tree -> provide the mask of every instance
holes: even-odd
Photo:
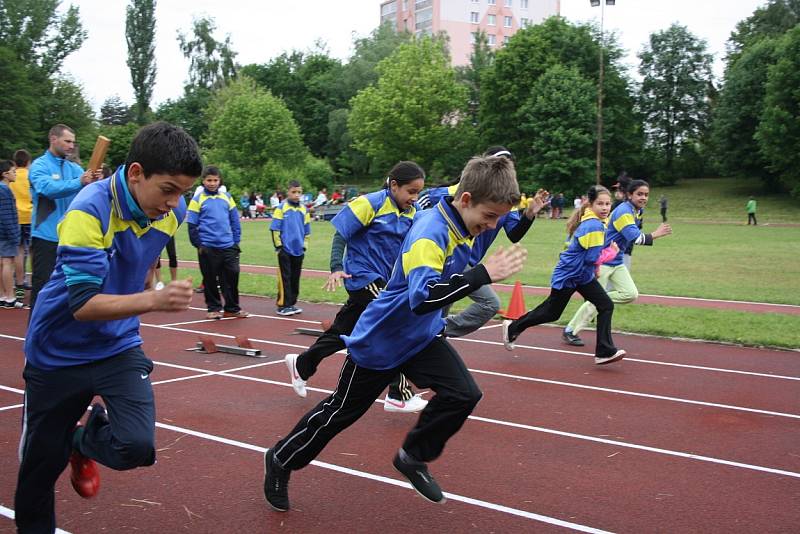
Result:
[[[93,108],[84,94],[83,87],[70,78],[66,77],[59,77],[52,80],[52,84],[48,84],[49,92],[43,96],[40,102],[40,123],[43,127],[42,138],[46,140],[46,134],[50,127],[59,123],[66,124],[75,130],[77,144],[80,149],[80,156],[88,159],[89,155],[86,151],[91,151],[96,140],[97,130]]]
[[[118,95],[113,95],[105,100],[101,106],[100,111],[100,123],[104,125],[121,125],[126,124],[132,120],[130,107],[122,101]]]
[[[63,15],[56,15],[61,0],[0,0],[0,45],[12,49],[22,64],[39,67],[46,77],[58,72],[65,58],[80,48],[88,35],[80,23],[79,9],[71,5]]]
[[[800,23],[800,0],[769,0],[768,4],[758,8],[751,16],[737,24],[729,39],[727,46],[729,63],[735,60],[744,49],[764,38],[770,38],[779,37],[787,31]]]
[[[111,141],[106,156],[105,161],[113,169],[125,163],[132,141],[141,126],[134,122],[126,122],[128,123],[117,125],[102,125],[99,129],[98,133],[106,137]]]
[[[461,83],[466,85],[469,91],[469,107],[473,125],[478,125],[478,111],[480,107],[480,96],[481,77],[488,67],[490,67],[494,60],[494,52],[488,43],[488,39],[486,33],[479,30],[476,34],[469,65],[456,68],[457,78]]]
[[[593,82],[584,78],[576,67],[553,65],[538,79],[533,88],[532,97],[524,105],[519,114],[523,121],[519,127],[530,145],[530,149],[524,152],[524,159],[518,163],[521,168],[529,169],[530,174],[520,177],[524,186],[530,188],[540,184],[569,195],[582,194],[594,181],[593,171],[595,163],[592,153],[594,144],[593,135],[595,124],[593,113],[595,108],[596,88]],[[539,178],[537,185],[525,179],[528,175]]]
[[[155,0],[131,0],[132,4],[126,7],[126,39],[128,50],[127,64],[129,68],[136,102],[136,119],[139,124],[145,124],[150,110],[150,102],[156,75],[155,52]]]
[[[721,170],[725,175],[746,178],[758,177],[774,187],[774,176],[768,169],[768,163],[761,151],[755,135],[762,115],[767,84],[768,67],[775,62],[776,39],[762,39],[742,50],[735,61],[729,62],[725,75],[725,83],[713,112],[712,134],[715,157]]]
[[[777,174],[781,183],[793,196],[800,197],[800,90],[800,24],[783,36],[776,51],[776,62],[769,67],[764,106],[756,135],[761,151],[769,162],[771,171]]]
[[[220,165],[234,186],[250,189],[272,190],[289,175],[306,179],[306,171],[310,164],[318,174],[315,161],[309,158],[308,151],[302,142],[299,130],[289,110],[281,100],[258,86],[249,78],[241,77],[216,93],[207,110],[209,128],[207,137],[208,159]]]
[[[465,114],[468,96],[467,88],[455,81],[455,75],[441,42],[427,37],[414,42],[402,45],[390,56],[379,63],[376,68],[379,76],[377,84],[362,90],[352,100],[348,125],[356,147],[372,158],[374,167],[387,169],[399,160],[413,159],[434,175],[457,175],[466,160],[476,149],[476,134]]]
[[[155,114],[158,120],[163,120],[182,127],[198,142],[204,138],[208,129],[208,123],[205,114],[213,95],[211,90],[205,88],[192,86],[185,86],[183,95],[175,100],[167,100],[159,106]]]
[[[0,124],[5,125],[0,132],[0,153],[7,157],[19,148],[26,148],[32,151],[41,147],[42,141],[37,135],[38,125],[37,115],[38,111],[33,84],[25,67],[19,60],[13,51],[5,47],[0,47],[0,70],[3,74],[0,78]]]
[[[677,179],[675,172],[675,160],[680,154],[680,147],[701,139],[708,121],[709,109],[707,98],[707,91],[711,76],[712,56],[706,52],[706,43],[690,33],[686,27],[675,23],[666,30],[651,34],[649,42],[639,54],[640,61],[639,72],[643,77],[640,95],[640,107],[644,115],[649,140],[659,153],[664,163],[663,180],[672,183]]]
[[[193,39],[181,33],[178,37],[181,50],[185,57],[190,60],[189,81],[190,85],[206,89],[216,89],[225,85],[235,78],[238,67],[235,62],[236,53],[232,49],[229,34],[222,43],[218,41],[213,36],[216,29],[216,25],[212,17],[202,17],[193,21],[192,29]]]

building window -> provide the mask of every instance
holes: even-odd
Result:
[[[403,11],[407,11],[408,7],[408,0],[403,0],[402,5],[402,9]]]
[[[510,37],[506,35],[506,36],[503,37],[503,41],[504,45],[508,44],[510,39]]]
[[[522,28],[526,27],[530,25],[530,20],[527,18],[521,18],[520,21],[520,27]]]
[[[487,24],[490,26],[495,26],[496,24],[496,15],[490,14],[489,16],[488,14],[488,19]]]
[[[474,45],[477,41],[477,32],[471,32],[471,39],[470,43]]]
[[[488,0],[488,5],[496,5],[496,0]]]
[[[488,34],[487,36],[488,40],[488,44],[493,47],[496,43],[496,35],[492,34]]]
[[[523,9],[528,9],[528,0],[520,0],[520,7]]]
[[[470,22],[475,24],[479,23],[479,13],[477,12],[471,12],[470,15]]]
[[[397,7],[396,1],[386,3],[381,6],[381,15],[384,16],[390,15],[396,13]]]
[[[478,4],[480,0],[471,0],[471,3],[476,4]]]
[[[505,7],[512,7],[513,3],[513,0],[505,0],[504,3]]]
[[[512,26],[512,17],[510,16],[504,16],[504,27],[509,28],[513,27]]]

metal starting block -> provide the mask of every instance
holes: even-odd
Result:
[[[319,337],[326,331],[331,328],[332,322],[328,320],[323,320],[325,321],[321,321],[321,325],[322,329],[309,328],[305,328],[301,327],[295,329],[296,334],[310,335],[315,337]]]
[[[211,337],[207,336],[201,336],[195,347],[186,349],[188,351],[190,351],[208,354],[219,352],[227,353],[244,356],[259,358],[263,358],[267,355],[262,355],[261,350],[253,347],[249,339],[242,336],[235,337],[236,345],[227,345],[215,343]]]

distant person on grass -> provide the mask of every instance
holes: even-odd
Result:
[[[189,204],[187,221],[190,241],[198,250],[198,259],[203,278],[204,295],[208,319],[220,319],[224,317],[246,318],[250,314],[240,308],[239,301],[240,248],[241,230],[238,210],[232,197],[227,191],[221,192],[222,181],[219,167],[208,165],[201,174],[203,189],[196,194]],[[222,290],[222,300],[220,300],[220,286]]]
[[[278,282],[277,315],[287,316],[301,313],[302,309],[295,306],[299,295],[299,287],[302,265],[310,233],[310,216],[308,210],[301,202],[303,191],[299,181],[293,180],[288,184],[287,197],[274,211],[272,215],[273,219],[270,227],[273,243],[278,256]]]
[[[568,246],[560,255],[551,277],[551,292],[544,302],[517,320],[503,320],[502,335],[506,350],[513,350],[515,341],[524,330],[533,326],[558,320],[576,291],[589,302],[593,303],[599,311],[594,363],[601,365],[614,362],[623,358],[626,352],[615,347],[611,334],[611,323],[614,305],[597,279],[598,266],[614,257],[619,250],[614,242],[610,243],[607,249],[604,245],[605,226],[604,221],[610,212],[611,194],[605,187],[597,185],[591,187],[587,193],[588,202],[570,217],[567,224],[568,236]]]
[[[54,484],[69,462],[72,470],[70,478],[74,490],[87,499],[99,491],[99,470],[94,460],[114,470],[124,470],[155,464],[155,407],[150,376],[154,364],[142,351],[138,316],[151,311],[176,312],[187,310],[192,298],[192,280],[173,281],[160,290],[147,290],[144,279],[170,236],[175,234],[187,210],[182,194],[191,188],[203,168],[196,143],[184,130],[160,121],[142,128],[133,140],[126,161],[110,178],[88,185],[74,199],[59,226],[56,266],[50,279],[42,289],[37,306],[33,309],[25,343],[25,387],[19,473],[15,497],[15,522],[20,533],[54,532],[56,526]],[[101,396],[106,406],[94,404],[85,426],[75,426],[96,394]]]
[[[660,206],[660,211],[662,218],[662,222],[666,223],[667,221],[668,200],[665,195],[661,195],[659,200]]]
[[[351,334],[357,321],[370,302],[377,298],[389,279],[403,240],[408,232],[417,213],[415,203],[424,186],[425,172],[414,162],[404,161],[398,163],[389,171],[384,188],[360,197],[345,206],[331,221],[336,231],[333,238],[331,254],[331,273],[324,287],[333,292],[344,283],[349,298],[337,314],[331,326],[302,354],[287,354],[285,358],[295,392],[302,397],[306,397],[306,381],[315,374],[319,364],[325,358],[346,347],[340,336]],[[403,374],[399,374],[389,386],[384,403],[384,411],[409,413],[421,411],[428,402],[415,393]]]
[[[751,225],[750,224],[752,220],[753,225],[757,225],[756,213],[757,209],[757,202],[753,196],[750,196],[748,201],[746,205],[746,211],[748,216],[748,220],[747,225]]]
[[[279,512],[290,509],[288,486],[291,473],[308,465],[336,435],[354,423],[363,415],[400,371],[418,386],[432,389],[435,393],[394,457],[393,465],[425,499],[438,503],[444,502],[443,492],[428,471],[427,464],[440,456],[448,440],[458,432],[481,398],[482,393],[459,355],[442,335],[445,324],[441,309],[483,285],[503,280],[522,269],[526,253],[517,247],[496,252],[482,264],[465,273],[474,238],[482,232],[497,227],[498,219],[517,205],[520,195],[512,162],[508,158],[472,158],[463,171],[455,196],[446,197],[434,207],[419,215],[404,240],[387,287],[368,306],[359,319],[352,334],[344,337],[348,352],[334,392],[301,418],[293,430],[265,453],[264,493],[268,503]]]
[[[619,251],[614,258],[600,266],[598,280],[601,286],[607,288],[608,296],[614,304],[629,304],[638,298],[638,290],[631,276],[630,269],[623,262],[624,251],[634,245],[652,245],[655,240],[672,234],[669,224],[661,223],[653,233],[642,233],[639,222],[649,198],[649,184],[643,180],[632,180],[627,189],[627,200],[615,208],[611,213],[605,235],[605,247],[615,242]],[[586,328],[597,315],[597,309],[592,302],[586,301],[577,311],[563,332],[562,337],[565,343],[575,346],[584,346],[583,342],[577,334]],[[608,289],[609,284],[613,284],[613,289]],[[598,317],[598,338],[600,326]]]

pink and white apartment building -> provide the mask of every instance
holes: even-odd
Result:
[[[477,31],[485,31],[490,46],[499,47],[506,43],[517,30],[526,26],[539,23],[549,17],[560,14],[560,0],[387,0],[380,4],[381,23],[390,23],[396,27],[397,31],[408,31],[420,35],[429,35],[444,31],[449,35],[453,66],[468,64]]]

